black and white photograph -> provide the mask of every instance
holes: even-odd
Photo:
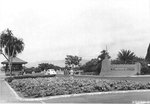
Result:
[[[0,104],[39,104],[62,103],[84,103],[115,104],[150,104],[150,0],[0,0]]]

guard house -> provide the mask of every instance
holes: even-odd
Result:
[[[12,60],[12,73],[14,73],[19,72],[23,70],[23,65],[27,64],[27,62],[22,60],[17,57],[14,57]],[[4,61],[0,63],[6,66],[4,66],[5,68],[5,73],[9,72],[8,60],[4,60],[6,61]]]

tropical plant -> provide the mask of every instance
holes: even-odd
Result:
[[[117,60],[118,60],[123,64],[128,64],[132,63],[135,57],[135,56],[134,52],[129,51],[131,50],[126,50],[122,49],[118,54],[117,56],[118,56]]]
[[[101,59],[99,60],[101,60],[105,59],[106,55],[109,59],[110,58],[109,53],[108,54],[107,50],[102,50],[100,55],[97,57]]]
[[[13,57],[14,57],[18,56],[16,55],[20,53],[24,50],[24,43],[22,39],[18,39],[18,38],[14,36],[11,30],[7,29],[8,30],[4,30],[1,34],[1,46],[4,50],[6,56],[5,56],[8,61],[10,73],[11,76],[12,74],[12,70],[11,69],[12,65],[12,61]]]
[[[102,62],[105,58],[107,56],[109,58],[111,58],[107,50],[102,50],[100,55],[98,57],[99,60],[96,67],[97,74],[99,74],[101,72],[101,68]]]

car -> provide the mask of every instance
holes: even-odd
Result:
[[[45,75],[56,75],[57,74],[55,70],[53,69],[48,69],[45,73]]]

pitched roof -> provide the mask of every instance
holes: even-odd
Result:
[[[15,56],[12,60],[12,64],[27,64],[27,62],[20,59],[16,57]],[[1,62],[1,64],[8,64],[8,60],[4,60],[6,61]]]

